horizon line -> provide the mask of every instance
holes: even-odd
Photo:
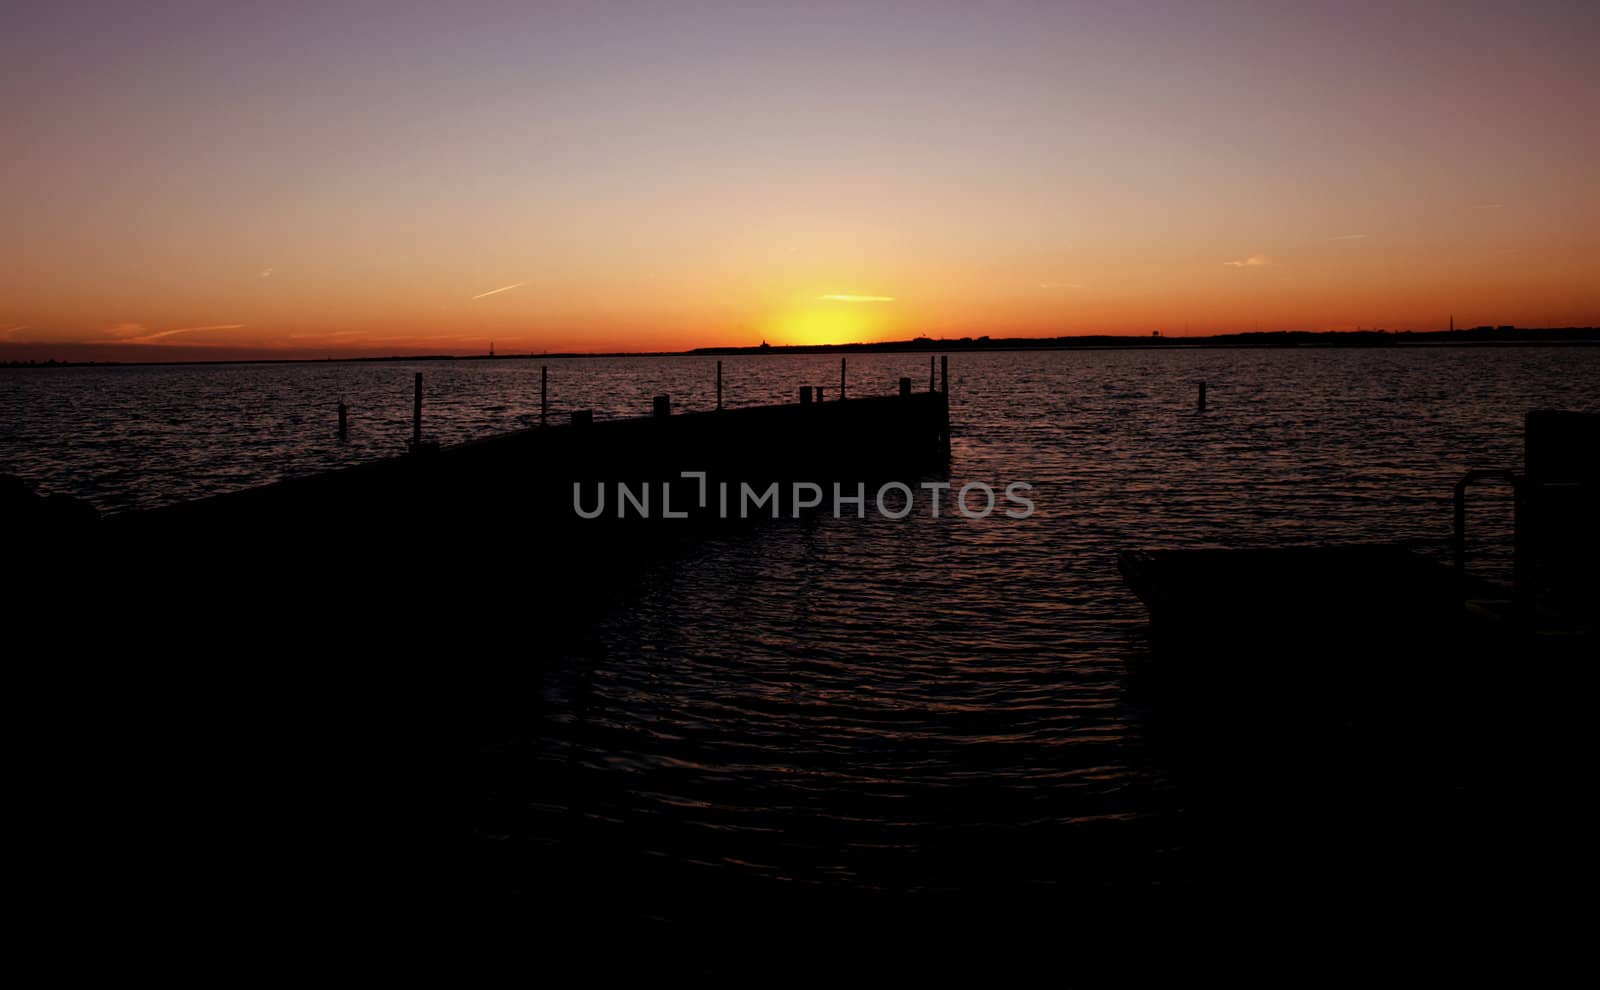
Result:
[[[1441,344],[1457,340],[1464,344],[1600,344],[1600,326],[1525,327],[1484,325],[1466,328],[1415,330],[1362,329],[1354,330],[1244,330],[1190,335],[1093,333],[1050,336],[994,337],[990,335],[934,338],[925,336],[898,340],[795,344],[709,345],[679,350],[428,353],[367,354],[315,357],[273,357],[271,351],[254,348],[207,348],[225,352],[253,353],[261,356],[176,358],[152,360],[126,359],[0,359],[0,368],[59,365],[141,366],[473,360],[527,360],[536,358],[683,357],[748,354],[813,353],[841,350],[873,352],[932,351],[947,349],[982,351],[991,350],[1120,349],[1143,347],[1205,346],[1208,342],[1279,338],[1292,335],[1311,338],[1356,337],[1371,340],[1406,337],[1446,338]],[[1514,340],[1524,334],[1579,334],[1596,333],[1596,337],[1566,341],[1556,338]],[[120,346],[115,342],[78,342],[55,345],[66,350]],[[22,347],[47,346],[18,344]]]

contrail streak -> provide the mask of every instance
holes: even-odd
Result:
[[[128,342],[139,343],[149,342],[179,334],[207,331],[241,329],[246,326],[242,324],[229,324],[227,325],[212,325],[174,329],[132,338],[128,338]]]
[[[526,282],[509,285],[482,293],[471,297],[472,300],[480,299],[517,288],[527,284]]]

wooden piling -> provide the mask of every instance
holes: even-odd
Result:
[[[416,372],[414,380],[413,424],[412,439],[413,446],[420,447],[422,439],[422,417],[423,377],[422,372]]]
[[[1207,405],[1206,395],[1207,389],[1206,381],[1199,381],[1198,396],[1198,411],[1202,412],[1206,411]]]
[[[930,366],[929,389],[930,392],[935,391],[936,382],[935,381],[935,357],[930,354]]]
[[[592,410],[575,410],[570,413],[571,419],[571,425],[576,428],[583,427],[587,427],[593,425],[593,414]]]
[[[670,395],[656,395],[653,400],[653,416],[656,418],[667,418],[670,414]]]
[[[722,408],[722,362],[719,360],[716,365],[716,408],[719,412]]]
[[[846,358],[841,357],[840,368],[839,399],[844,400],[846,396]]]
[[[812,403],[812,386],[801,386],[799,389],[799,402],[803,405],[807,405]]]
[[[337,439],[340,441],[346,441],[348,437],[347,424],[347,406],[343,401],[339,401],[337,409],[338,422]]]
[[[948,368],[948,356],[940,356],[940,372],[941,390],[944,395],[948,397],[949,391]]]
[[[548,366],[541,366],[540,413],[540,423],[541,427],[546,425],[548,413]]]
[[[902,398],[911,396],[912,382],[909,377],[901,377],[899,384],[899,393]]]

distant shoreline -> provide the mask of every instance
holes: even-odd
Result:
[[[701,347],[683,351],[525,353],[461,355],[438,354],[363,356],[312,358],[255,358],[137,361],[12,360],[0,363],[2,368],[30,368],[213,365],[303,364],[604,358],[740,356],[845,353],[897,353],[1157,349],[1308,349],[1457,347],[1600,346],[1600,327],[1536,328],[1480,327],[1472,329],[1429,331],[1265,331],[1182,337],[1109,335],[996,338],[987,336],[937,339],[921,337],[912,340],[805,345]]]

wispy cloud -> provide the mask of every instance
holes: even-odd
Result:
[[[828,294],[817,297],[821,300],[828,301],[855,303],[886,303],[895,301],[895,297],[870,295],[838,294]]]
[[[475,295],[470,299],[475,300],[484,298],[508,291],[526,285],[526,282],[517,283],[505,286]]]
[[[199,332],[225,330],[242,329],[246,325],[240,324],[221,324],[179,328],[126,338],[129,342],[138,343],[147,343],[177,335]]]
[[[260,279],[266,279],[273,276],[275,269],[270,267],[263,269],[259,274]]]
[[[1049,283],[1040,283],[1038,288],[1045,289],[1071,289],[1075,290],[1084,288],[1082,284],[1078,283],[1051,282]]]
[[[1344,241],[1366,239],[1370,236],[1361,232],[1357,234],[1351,234],[1336,236],[1331,238],[1332,241]]]
[[[11,339],[14,334],[22,330],[28,329],[27,325],[16,325],[0,330],[0,336],[3,336],[7,339]]]
[[[1254,255],[1244,259],[1225,262],[1225,266],[1240,268],[1262,266],[1270,264],[1270,259],[1263,255]]]

